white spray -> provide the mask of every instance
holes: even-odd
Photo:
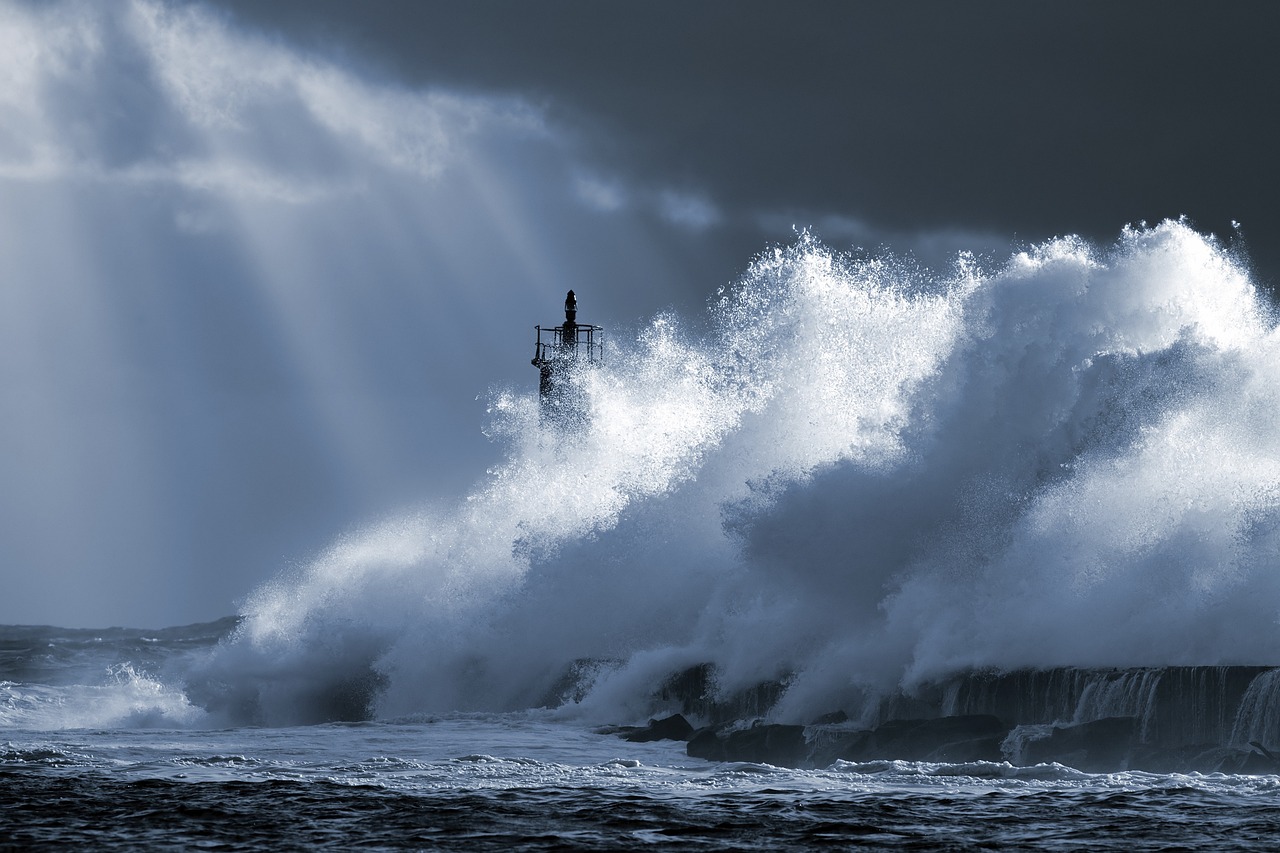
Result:
[[[614,334],[605,367],[578,375],[592,415],[583,428],[565,432],[539,422],[534,376],[527,391],[495,394],[492,431],[509,453],[461,505],[402,518],[347,536],[311,566],[256,593],[238,638],[221,650],[217,667],[270,723],[307,719],[345,690],[366,690],[379,716],[457,709],[510,709],[538,704],[574,660],[609,661],[575,711],[599,720],[643,717],[659,680],[684,666],[711,661],[726,691],[785,673],[796,674],[779,715],[802,718],[864,688],[907,687],[968,668],[1280,662],[1280,428],[1280,339],[1241,265],[1218,242],[1174,222],[1129,231],[1108,251],[1068,238],[1035,247],[988,271],[963,255],[947,275],[935,276],[892,258],[858,259],[833,252],[808,236],[757,259],[740,282],[712,303],[709,338],[691,340],[676,317],[661,316],[629,342]]]

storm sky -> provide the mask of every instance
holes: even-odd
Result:
[[[1270,46],[1280,19],[1270,3],[1235,3],[1212,11],[1190,2],[1067,3],[981,2],[648,2],[644,3],[498,2],[471,4],[375,3],[356,7],[341,0],[222,1],[243,18],[321,50],[327,47],[409,84],[512,94],[543,107],[552,121],[581,141],[580,156],[630,186],[676,186],[704,199],[718,212],[717,231],[751,252],[776,234],[782,219],[827,226],[827,239],[867,243],[932,230],[1038,239],[1070,232],[1110,240],[1124,223],[1188,215],[1202,230],[1230,235],[1234,219],[1258,242],[1253,253],[1273,278],[1280,251],[1270,248],[1279,217],[1269,197],[1276,184],[1274,87],[1280,82],[1280,64]]]
[[[941,267],[960,249],[999,258],[1012,247],[1071,232],[1109,243],[1126,224],[1178,216],[1247,250],[1260,286],[1280,281],[1275,92],[1280,79],[1280,8],[1268,3],[780,2],[344,2],[340,0],[139,0],[0,3],[0,375],[8,396],[0,426],[0,623],[163,626],[226,616],[261,581],[306,561],[344,531],[418,504],[456,501],[502,453],[482,432],[494,388],[533,389],[532,325],[558,322],[565,289],[578,291],[582,318],[622,335],[669,308],[696,324],[707,299],[744,270],[754,254],[807,228],[834,248],[889,249]]]

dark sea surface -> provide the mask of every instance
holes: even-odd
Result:
[[[464,790],[409,794],[371,785],[284,781],[238,782],[114,781],[91,775],[66,777],[15,773],[4,776],[4,797],[12,806],[6,821],[6,844],[31,847],[88,844],[100,849],[187,847],[463,849],[767,849],[821,847],[889,847],[913,849],[1021,848],[1101,850],[1152,849],[1274,849],[1279,820],[1270,797],[1249,799],[1187,786],[1018,793],[960,788],[943,793],[850,790],[816,792],[783,784],[754,791],[675,796],[638,790],[548,787],[479,792]]]
[[[1280,836],[1280,777],[1213,774],[1084,773],[1056,764],[1017,768],[1006,763],[840,762],[819,770],[792,770],[760,764],[710,762],[688,757],[681,742],[630,743],[552,711],[447,715],[307,726],[222,728],[159,674],[210,649],[232,622],[158,632],[77,632],[48,628],[0,628],[5,677],[0,680],[0,842],[6,849],[78,847],[103,850],[180,849],[672,849],[705,850],[839,848],[952,849],[1273,849]]]
[[[515,758],[467,756],[415,766],[381,756],[357,766],[286,771],[247,756],[195,758],[193,743],[181,757],[111,770],[70,767],[53,749],[23,751],[8,745],[0,778],[5,844],[48,848],[73,844],[103,849],[203,848],[584,849],[668,848],[705,850],[854,847],[928,849],[1018,848],[1101,850],[1150,849],[1275,849],[1280,817],[1275,778],[1185,778],[1120,774],[1090,777],[1057,767],[1018,777],[998,765],[981,768],[891,764],[801,772],[758,766],[711,767],[683,758],[678,749],[643,751],[647,764],[624,760],[595,765],[549,764],[517,754],[546,751],[536,739],[557,737],[554,726],[526,730],[530,748],[502,750]],[[276,739],[321,745],[327,753],[345,732],[320,726],[307,732],[276,733]],[[410,748],[450,731],[446,722],[433,733],[413,724],[382,740],[403,740]],[[491,720],[483,726],[468,725],[469,735],[502,737],[504,724]],[[635,746],[600,742],[600,754],[637,752]],[[183,763],[218,769],[191,774],[174,772]],[[176,748],[183,741],[171,733],[155,733]],[[111,733],[97,731],[88,739],[109,742]]]

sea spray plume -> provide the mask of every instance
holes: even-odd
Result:
[[[654,624],[670,625],[678,606],[656,613],[650,585],[671,565],[656,564],[637,572],[641,554],[627,551],[624,543],[637,525],[662,525],[657,519],[629,522],[625,534],[613,529],[637,507],[655,503],[670,510],[669,499],[703,470],[706,456],[739,419],[746,397],[717,368],[707,348],[689,344],[674,317],[660,316],[627,347],[612,346],[601,369],[584,368],[573,379],[581,384],[591,415],[581,424],[569,429],[540,422],[528,394],[499,393],[491,410],[496,419],[492,430],[511,441],[508,459],[468,501],[472,511],[498,514],[512,524],[500,539],[518,568],[518,583],[487,600],[453,654],[437,655],[437,646],[415,625],[380,663],[394,677],[379,706],[383,713],[402,713],[423,708],[503,708],[537,703],[568,663],[578,658],[632,654],[637,633],[651,639]],[[661,531],[664,542],[683,537],[712,539],[697,524]],[[690,511],[714,525],[715,512]],[[691,625],[697,610],[676,621]],[[690,576],[687,586],[695,591],[699,581]]]
[[[474,707],[509,707],[536,701],[570,660],[596,656],[630,660],[643,651],[677,660],[708,652],[678,645],[695,637],[707,612],[742,594],[736,540],[721,528],[721,503],[745,500],[779,475],[791,479],[842,453],[892,453],[893,431],[875,425],[902,414],[878,377],[896,360],[882,357],[878,339],[931,326],[905,317],[897,328],[870,304],[877,300],[907,312],[916,299],[890,283],[890,267],[874,262],[863,266],[864,287],[840,286],[842,260],[806,236],[798,245],[761,258],[746,281],[714,306],[718,332],[711,342],[689,342],[673,317],[659,317],[627,346],[614,345],[603,368],[580,375],[593,414],[583,429],[568,434],[539,422],[532,394],[498,393],[492,406],[494,435],[509,442],[508,456],[459,508],[399,519],[346,537],[312,565],[259,591],[248,603],[240,635],[221,652],[223,690],[247,694],[225,703],[263,721],[297,721],[348,713],[381,685],[380,713]],[[850,361],[831,351],[836,341],[850,337],[861,356]],[[872,416],[836,404],[862,397]]]
[[[724,527],[724,506],[764,498],[778,479],[794,480],[842,456],[874,461],[897,453],[895,420],[905,417],[898,386],[928,374],[930,336],[944,340],[950,335],[945,297],[920,294],[899,266],[880,261],[852,262],[805,235],[794,246],[761,256],[738,287],[722,295],[713,306],[714,336],[698,345],[698,371],[682,361],[648,360],[645,350],[620,353],[600,375],[612,385],[597,390],[591,436],[603,459],[626,441],[669,443],[669,405],[681,406],[678,421],[688,433],[662,455],[683,454],[690,466],[667,490],[626,504],[615,524],[586,540],[567,540],[553,557],[536,560],[520,592],[520,606],[503,610],[492,624],[495,640],[486,656],[527,674],[562,670],[567,660],[588,656],[627,662],[605,677],[580,710],[603,718],[630,707],[639,715],[657,676],[710,657],[720,660],[726,684],[736,675],[725,663],[736,649],[705,635],[725,611],[751,609],[758,587],[741,561],[739,537]],[[616,431],[608,407],[635,399],[631,416],[646,424],[636,435]],[[744,670],[776,674],[776,659],[744,659]],[[792,624],[786,634],[794,639],[803,629]],[[709,435],[709,440],[690,444],[687,437]]]
[[[561,544],[612,526],[627,503],[661,493],[697,472],[699,451],[732,423],[735,408],[711,400],[737,398],[720,387],[703,351],[683,343],[673,318],[660,317],[638,337],[632,352],[610,357],[619,367],[578,377],[595,412],[586,429],[565,433],[538,420],[534,399],[501,392],[494,401],[495,433],[511,441],[508,457],[457,509],[410,515],[348,535],[307,568],[265,586],[250,599],[239,635],[219,653],[218,677],[203,676],[223,697],[215,701],[239,714],[267,722],[293,722],[364,714],[377,688],[386,685],[386,706],[399,710],[506,707],[525,700],[518,679],[483,674],[521,651],[519,637],[507,649],[492,650],[495,614],[518,604],[529,563],[553,560]]]
[[[1108,252],[1069,238],[1031,248],[990,273],[963,256],[949,275],[934,278],[891,258],[858,259],[833,252],[809,236],[758,258],[741,281],[713,303],[710,339],[690,341],[674,317],[660,317],[628,343],[615,334],[605,367],[579,376],[592,416],[569,433],[540,424],[534,390],[495,395],[492,434],[508,443],[508,455],[460,506],[394,521],[351,536],[315,564],[253,598],[240,637],[221,652],[264,720],[319,718],[352,710],[324,699],[351,689],[377,714],[537,705],[575,660],[598,660],[571,710],[597,720],[643,717],[657,680],[684,665],[713,662],[725,691],[784,673],[796,674],[778,714],[799,718],[899,685],[910,686],[967,667],[1243,662],[1275,659],[1277,533],[1275,336],[1246,276],[1216,242],[1174,222],[1130,231]]]
[[[1076,402],[1034,450],[1070,449],[1055,476],[1017,495],[1018,507],[998,547],[978,560],[961,560],[971,582],[960,587],[943,581],[944,549],[927,568],[923,563],[887,607],[890,620],[911,619],[916,639],[909,679],[964,666],[1274,663],[1280,653],[1277,630],[1277,484],[1280,480],[1280,434],[1273,419],[1280,390],[1275,363],[1277,340],[1244,273],[1213,243],[1176,222],[1148,231],[1128,231],[1107,265],[1088,276],[1089,289],[1072,302],[1059,333],[1065,366],[1089,345],[1097,348],[1070,371],[1076,382],[1057,393],[1061,404]],[[940,580],[949,602],[939,607]]]
[[[914,540],[903,561],[877,567],[893,590],[882,603],[883,622],[861,631],[832,630],[833,644],[808,666],[789,699],[798,710],[843,682],[908,686],[969,667],[1267,662],[1276,659],[1276,540],[1277,433],[1268,411],[1275,411],[1275,336],[1246,275],[1220,246],[1181,223],[1166,222],[1155,229],[1127,229],[1117,247],[1104,257],[1077,240],[1057,240],[1016,257],[966,296],[965,334],[919,397],[910,442],[923,464],[897,472],[893,487],[912,494]],[[761,520],[773,531],[789,517],[848,508],[869,488],[861,471],[845,468],[777,503]],[[843,544],[856,555],[866,548],[862,538],[814,546],[815,555]]]

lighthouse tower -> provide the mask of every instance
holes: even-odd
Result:
[[[577,302],[574,290],[569,290],[565,302],[565,320],[562,325],[551,328],[536,326],[535,354],[531,362],[540,371],[539,390],[543,414],[566,420],[571,420],[585,416],[585,406],[573,380],[573,373],[579,366],[600,364],[603,353],[603,327],[577,322]]]

